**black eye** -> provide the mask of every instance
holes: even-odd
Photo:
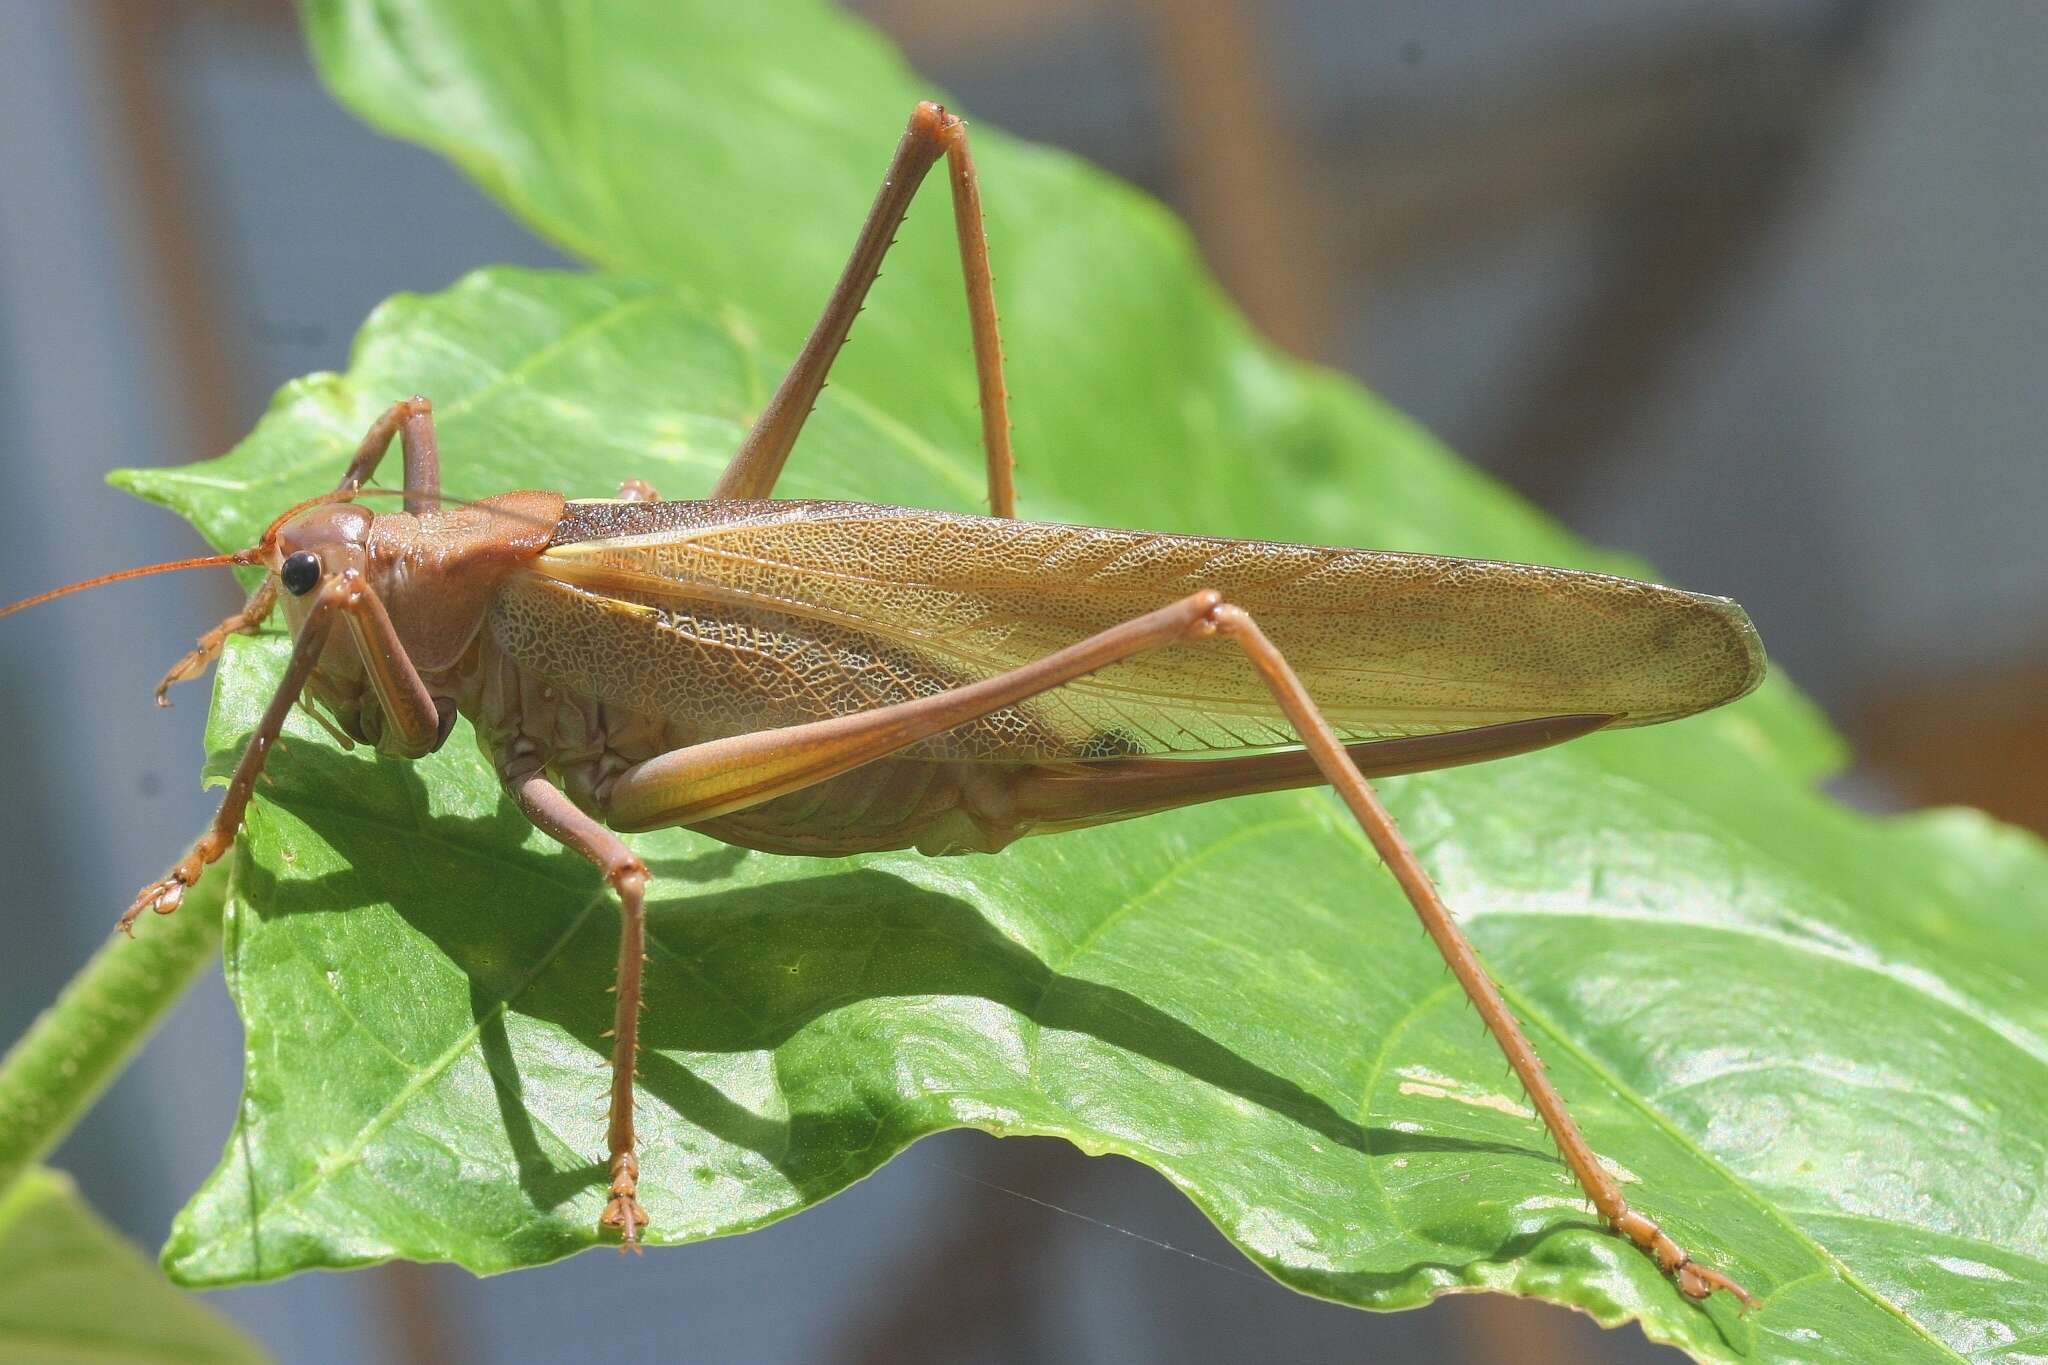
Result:
[[[318,558],[310,551],[299,551],[287,557],[281,566],[280,577],[284,588],[294,596],[303,596],[318,584],[320,576],[320,564]]]

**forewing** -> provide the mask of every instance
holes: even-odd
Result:
[[[714,667],[745,691],[738,655],[751,659],[762,701],[728,698],[727,707],[755,706],[761,726],[870,708],[1006,671],[1199,589],[1215,588],[1254,616],[1294,666],[1335,727],[1349,740],[1433,733],[1554,715],[1607,714],[1636,725],[1694,713],[1742,694],[1762,676],[1761,646],[1741,609],[1724,600],[1602,575],[1483,561],[1080,527],[851,504],[771,502],[575,504],[536,573],[636,610],[642,627],[688,637],[695,667]],[[1040,759],[1258,749],[1295,742],[1269,695],[1234,647],[1211,639],[1130,659],[952,736],[929,756]],[[715,728],[748,728],[744,717]]]

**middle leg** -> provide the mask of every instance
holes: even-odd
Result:
[[[648,874],[644,863],[611,832],[574,805],[564,794],[537,771],[505,779],[506,790],[535,827],[595,864],[617,894],[621,912],[621,932],[615,984],[616,995],[607,1136],[610,1181],[609,1198],[599,1226],[618,1229],[622,1249],[638,1250],[641,1231],[650,1221],[637,1200],[638,1167],[634,1096],[645,945],[644,897]]]

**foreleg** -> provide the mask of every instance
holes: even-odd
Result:
[[[399,436],[403,450],[404,484],[404,511],[415,514],[434,509],[440,498],[440,474],[437,439],[429,400],[418,395],[394,403],[376,419],[360,443],[336,488],[336,492],[353,492],[371,479],[395,435]]]
[[[231,849],[257,781],[289,713],[318,664],[337,619],[346,621],[362,657],[373,693],[383,708],[392,751],[415,755],[431,752],[445,737],[455,717],[436,704],[406,654],[380,601],[357,569],[329,573],[312,591],[318,594],[298,634],[288,667],[242,754],[213,823],[165,878],[146,886],[120,918],[116,928],[131,935],[134,921],[147,909],[164,915],[173,912],[207,867]]]

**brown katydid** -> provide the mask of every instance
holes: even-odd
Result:
[[[289,510],[248,550],[158,568],[237,562],[270,570],[244,608],[207,634],[158,687],[201,675],[230,633],[255,630],[281,602],[296,639],[288,667],[235,770],[215,822],[167,877],[143,889],[119,922],[170,911],[235,838],[252,791],[291,708],[304,705],[339,734],[400,758],[432,753],[465,714],[511,799],[534,825],[598,866],[621,905],[609,1119],[609,1199],[599,1223],[637,1250],[645,1227],[633,1116],[647,868],[617,834],[679,824],[755,850],[824,855],[913,847],[928,854],[993,853],[1019,837],[1097,825],[1224,797],[1328,783],[1351,811],[1492,1033],[1600,1218],[1642,1249],[1694,1300],[1725,1288],[1747,1308],[1756,1301],[1730,1277],[1698,1263],[1626,1200],[1581,1134],[1526,1038],[1367,779],[1528,752],[1597,730],[1677,719],[1743,696],[1762,678],[1762,648],[1744,613],[1730,601],[1602,575],[1492,562],[1030,523],[1016,520],[1001,352],[978,196],[964,125],[936,104],[915,110],[849,261],[812,334],[707,500],[665,502],[631,479],[610,502],[526,490],[459,504],[443,499],[430,403],[397,401],[370,428],[333,493]],[[768,499],[920,181],[947,159],[979,379],[991,516]],[[404,510],[374,513],[359,500],[395,436],[404,450]]]

